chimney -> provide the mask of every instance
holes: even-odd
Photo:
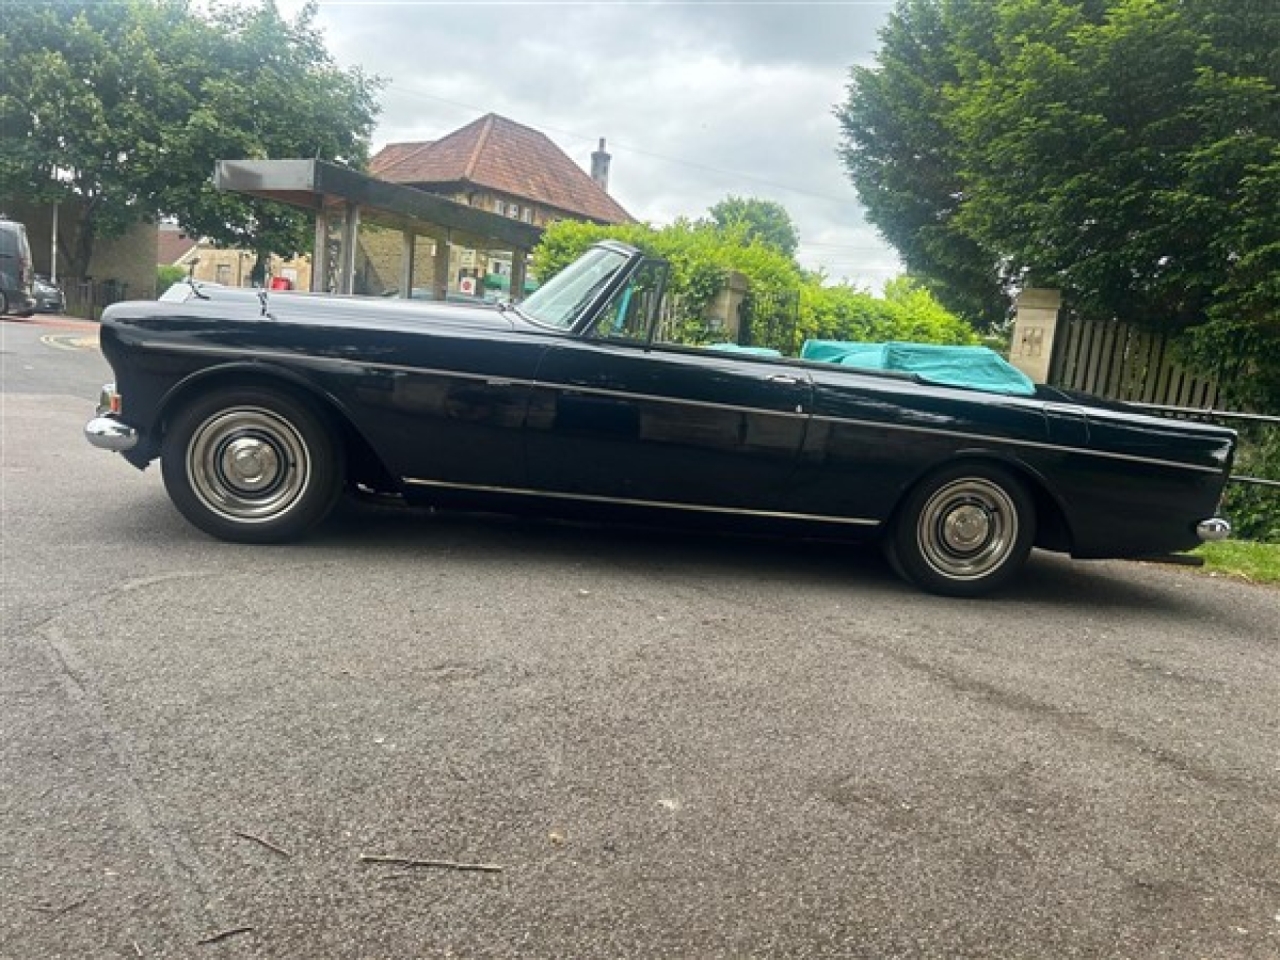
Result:
[[[608,189],[609,169],[611,157],[605,148],[605,138],[600,138],[598,150],[591,155],[591,178],[601,189],[607,193]]]

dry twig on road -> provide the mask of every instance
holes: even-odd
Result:
[[[287,858],[291,857],[289,851],[261,837],[246,832],[235,830],[237,836],[253,841],[269,849],[278,854]]]
[[[388,856],[361,854],[359,858],[361,862],[389,864],[408,867],[422,867],[493,873],[501,873],[504,868],[499,865],[472,863],[462,863],[453,861],[433,859],[422,859],[393,856]]]
[[[197,945],[204,945],[216,943],[234,936],[250,932],[255,928],[248,926],[244,926],[223,931],[197,941]]]

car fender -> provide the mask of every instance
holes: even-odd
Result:
[[[933,472],[967,462],[978,462],[999,465],[1024,480],[1035,502],[1043,527],[1042,538],[1065,539],[1065,543],[1052,549],[1069,549],[1076,536],[1069,509],[1059,490],[1040,469],[1013,450],[1001,447],[972,446],[957,449],[953,456],[919,471],[902,490],[890,518],[890,525],[894,521],[900,508],[908,493]]]
[[[338,397],[298,371],[280,364],[264,361],[232,361],[194,371],[174,384],[164,395],[157,405],[148,433],[155,448],[158,449],[165,423],[170,416],[187,398],[221,383],[229,385],[281,385],[313,401],[322,412],[341,419],[342,425],[349,429],[372,451],[371,445],[348,408]]]

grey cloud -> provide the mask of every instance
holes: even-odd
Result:
[[[542,130],[584,167],[598,137],[607,137],[614,159],[610,192],[639,219],[665,223],[680,215],[696,217],[727,194],[755,196],[783,203],[801,234],[801,261],[812,268],[826,262],[829,274],[875,287],[896,269],[896,258],[868,225],[835,155],[838,131],[830,108],[844,97],[848,66],[869,58],[888,4],[511,4],[412,5],[406,4],[322,4],[319,22],[338,61],[387,78],[382,117],[374,142],[436,138],[491,110]]]

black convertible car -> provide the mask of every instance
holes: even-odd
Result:
[[[1010,580],[1035,545],[1081,558],[1165,556],[1230,533],[1216,513],[1235,449],[1231,430],[1142,414],[1133,408],[1041,386],[1013,392],[934,382],[927,373],[877,370],[664,342],[660,304],[667,266],[623,245],[603,242],[517,305],[473,306],[250,291],[183,283],[156,302],[116,303],[102,317],[101,346],[117,377],[85,431],[90,442],[143,467],[159,456],[166,488],[179,510],[195,525],[221,539],[262,543],[296,538],[324,519],[346,487],[359,487],[437,506],[551,513],[589,519],[695,522],[798,536],[877,538],[896,571],[926,590],[957,596],[981,594]]]

